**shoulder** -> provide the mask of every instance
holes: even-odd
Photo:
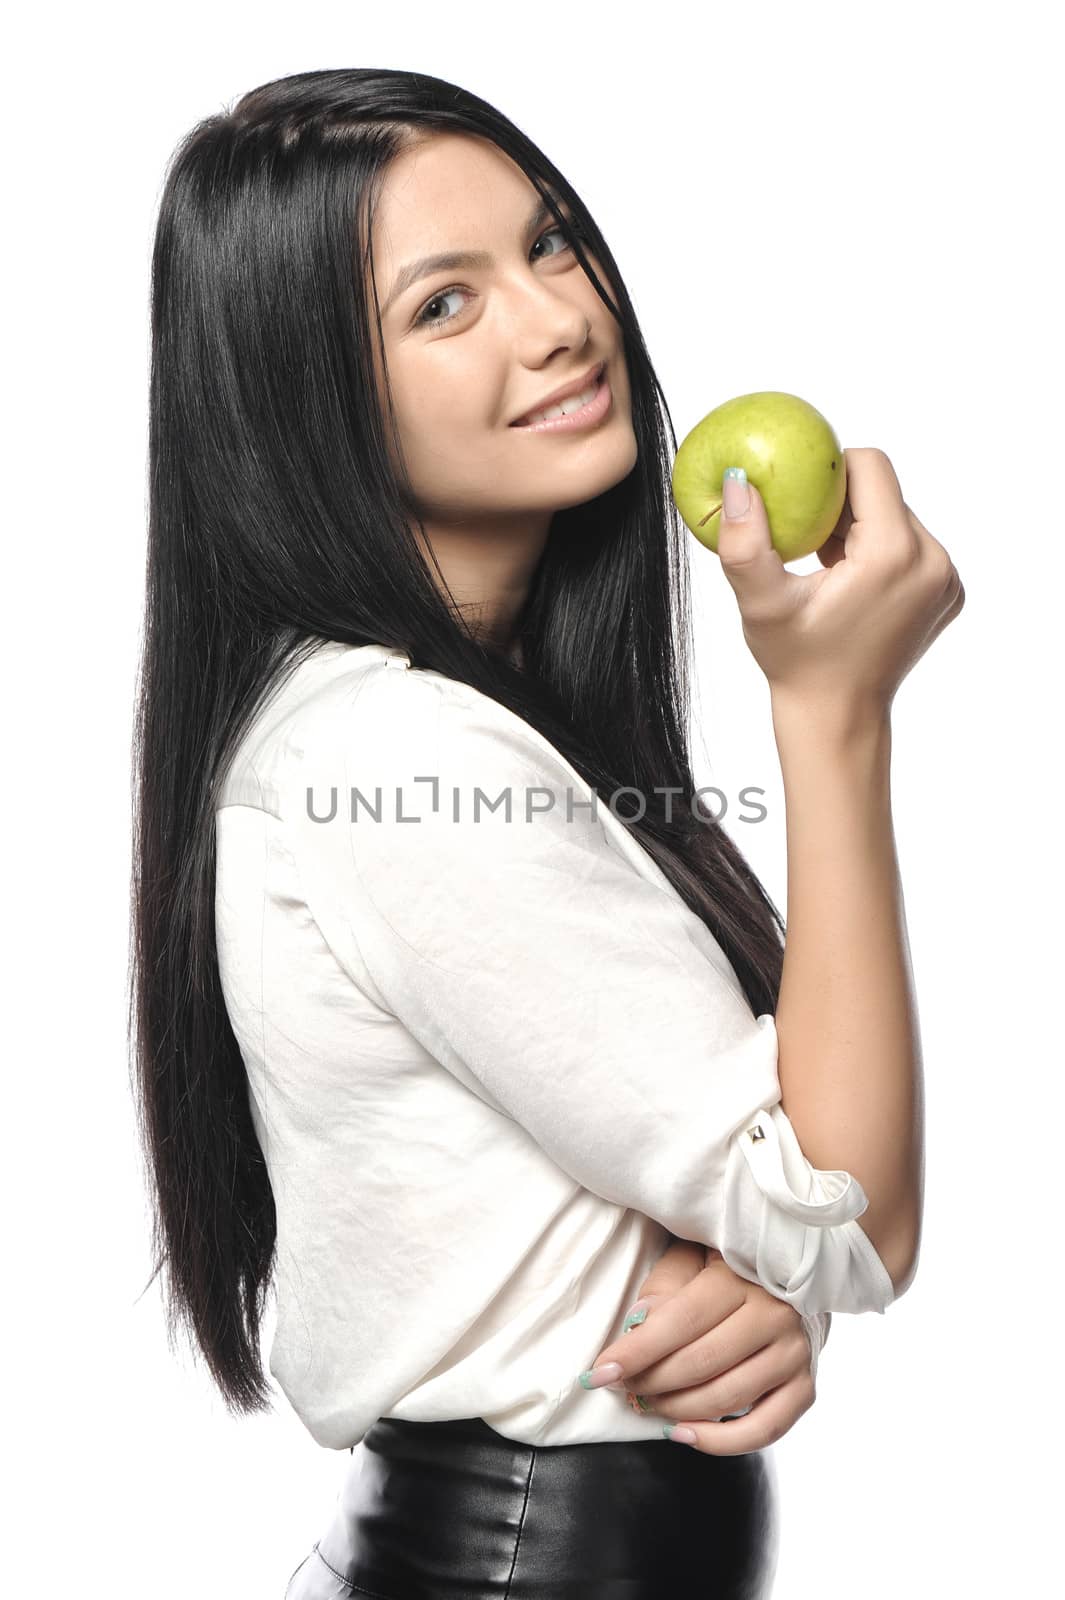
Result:
[[[430,897],[448,907],[460,904],[472,877],[514,883],[521,873],[523,897],[538,891],[561,869],[585,877],[606,847],[601,813],[585,780],[538,730],[490,696],[435,672],[375,664],[359,674],[341,676],[306,701],[293,727],[283,813],[297,858],[312,861],[338,878],[356,879],[373,900],[423,916]]]
[[[302,785],[313,782],[392,784],[417,778],[467,786],[522,782],[556,787],[576,784],[587,794],[585,781],[536,729],[498,701],[460,681],[406,665],[403,657],[366,662],[335,674],[304,700],[289,729],[289,743],[297,759],[294,774]]]
[[[331,641],[318,648],[275,681],[246,729],[220,777],[217,805],[247,804],[284,816],[309,767],[334,766],[357,747],[380,753],[389,747],[422,748],[436,726],[442,687],[449,682],[438,675],[414,672],[405,653],[374,645],[354,647]]]
[[[283,835],[313,914],[338,949],[352,944],[389,1007],[422,1005],[410,992],[411,975],[487,980],[494,972],[513,987],[512,966],[528,964],[528,942],[556,939],[560,917],[577,917],[589,946],[609,941],[619,905],[630,905],[641,876],[611,843],[594,790],[538,730],[492,697],[435,672],[379,666],[326,688],[304,707],[286,799]]]
[[[657,880],[660,876],[583,776],[537,728],[489,695],[435,671],[412,668],[403,652],[379,646],[351,647],[332,642],[302,663],[280,687],[242,745],[217,805],[242,804],[272,813],[284,826],[289,851],[347,875],[360,870],[398,884],[401,862],[411,875],[409,888],[430,873],[436,885],[455,884],[471,868],[481,873],[566,868],[578,878],[593,875],[614,851]]]

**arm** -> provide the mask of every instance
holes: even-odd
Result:
[[[893,831],[889,777],[891,736],[888,716],[872,716],[842,731],[829,721],[775,700],[774,721],[785,789],[788,875],[787,935],[776,1017],[782,1102],[808,1159],[816,1166],[845,1168],[856,1176],[870,1201],[858,1224],[869,1235],[899,1294],[909,1286],[917,1253],[921,1215],[923,1126],[920,1042]]]
[[[890,709],[898,684],[964,604],[964,590],[948,554],[905,505],[892,465],[882,450],[846,450],[846,497],[840,524],[818,555],[826,571],[804,576],[788,572],[773,545],[765,507],[757,488],[726,482],[717,553],[740,605],[745,639],[769,682],[787,811],[788,924],[776,1018],[782,1106],[808,1160],[853,1171],[868,1201],[860,1226],[882,1260],[898,1294],[912,1279],[919,1243],[922,1196],[923,1123],[920,1045],[890,810]]]

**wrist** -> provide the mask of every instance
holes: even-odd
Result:
[[[891,704],[879,698],[847,694],[833,697],[806,695],[780,688],[771,688],[771,711],[775,738],[781,751],[797,742],[806,747],[814,742],[839,748],[860,750],[891,744]]]

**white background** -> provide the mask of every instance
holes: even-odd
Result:
[[[130,724],[143,581],[149,253],[164,164],[185,129],[262,81],[302,69],[363,65],[415,68],[459,82],[498,105],[545,149],[587,200],[626,276],[681,439],[713,404],[759,388],[799,392],[829,417],[845,445],[878,445],[890,454],[908,502],[956,560],[967,606],[898,692],[893,795],[927,1066],[927,1226],[917,1283],[883,1318],[836,1316],[813,1407],[774,1449],[783,1518],[777,1598],[1046,1594],[1057,1572],[1061,1106],[1058,776],[1061,580],[1060,54],[1050,46],[1051,6],[823,3],[590,6],[187,4],[162,10],[61,6],[37,13],[12,41],[5,97],[8,523],[6,557],[7,928],[10,936],[4,1156],[6,1275],[7,1592],[274,1600],[325,1524],[348,1456],[316,1447],[279,1392],[274,1416],[230,1418],[190,1356],[170,1353],[150,1268],[146,1209],[125,1058]],[[714,555],[693,543],[706,782],[767,787],[768,821],[732,830],[783,907],[784,823],[766,694]]]

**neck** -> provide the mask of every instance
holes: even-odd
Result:
[[[523,665],[518,634],[521,615],[527,600],[531,581],[542,556],[550,526],[550,517],[542,515],[501,526],[498,520],[490,527],[425,523],[430,548],[427,554],[429,571],[437,585],[467,621],[473,631],[510,655],[516,665]]]

